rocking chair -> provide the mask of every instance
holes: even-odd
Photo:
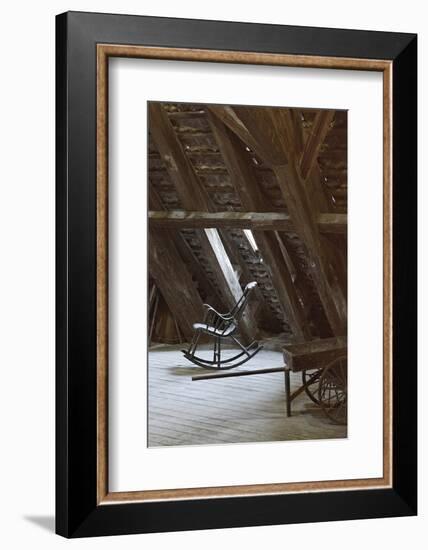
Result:
[[[204,368],[229,369],[236,367],[245,363],[263,348],[255,341],[246,347],[234,336],[247,304],[251,291],[257,286],[257,282],[249,282],[245,288],[243,294],[231,311],[225,314],[221,314],[208,304],[203,304],[207,309],[203,322],[194,324],[194,334],[188,350],[182,350],[186,359],[199,366]],[[202,333],[208,335],[214,339],[213,358],[212,360],[205,359],[195,354],[200,337]],[[236,343],[241,350],[235,355],[226,359],[221,359],[221,344],[224,339],[229,339]],[[239,360],[243,355],[243,359]]]

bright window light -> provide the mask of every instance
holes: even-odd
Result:
[[[252,248],[254,252],[258,251],[258,247],[255,240],[251,230],[245,229],[244,228],[244,233]]]

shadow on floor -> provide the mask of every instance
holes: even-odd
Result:
[[[55,520],[54,516],[36,516],[36,515],[23,516],[25,517],[23,519],[32,523],[49,532],[54,533],[55,531]]]
[[[196,367],[179,366],[175,367],[171,367],[168,369],[169,373],[170,373],[175,376],[192,376],[196,374],[201,374],[209,372],[208,369],[203,369],[199,367]],[[209,370],[214,371],[214,368]]]

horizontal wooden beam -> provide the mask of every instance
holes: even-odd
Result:
[[[321,213],[318,217],[318,227],[321,233],[347,234],[347,214],[339,213]]]
[[[236,228],[260,230],[281,230],[288,231],[292,229],[290,218],[287,214],[279,213],[241,212],[235,211],[215,212],[217,213],[205,212],[171,210],[173,211],[149,211],[149,220],[151,226],[174,228],[180,229],[187,228]]]
[[[282,231],[289,232],[295,230],[289,215],[281,212],[241,212],[237,211],[213,212],[172,210],[168,211],[149,211],[149,218],[150,226],[173,229],[232,228],[250,229],[257,231]],[[345,234],[347,226],[347,214],[332,214],[326,213],[319,215],[318,224],[321,233],[328,233]]]

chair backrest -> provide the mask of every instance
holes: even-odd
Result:
[[[243,294],[234,307],[230,313],[234,318],[238,322],[241,318],[248,301],[251,291],[257,286],[257,282],[254,281],[247,284],[243,292]]]

